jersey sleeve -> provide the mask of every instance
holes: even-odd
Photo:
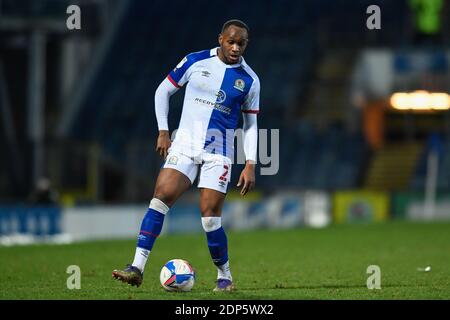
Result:
[[[168,79],[175,87],[180,88],[189,81],[190,76],[193,63],[195,62],[190,55],[188,55],[183,58],[169,74],[167,77]]]
[[[259,113],[260,91],[260,83],[258,78],[256,78],[253,82],[251,87],[242,105],[241,111],[244,113],[252,113],[256,114]]]

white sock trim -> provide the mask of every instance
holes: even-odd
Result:
[[[150,203],[149,206],[149,208],[153,209],[165,215],[169,210],[169,207],[160,200],[156,198],[153,198]]]
[[[221,217],[203,217],[201,218],[202,222],[202,225],[205,232],[211,232],[216,230],[220,228],[221,226]]]
[[[136,247],[135,255],[134,260],[132,264],[132,266],[136,267],[142,272],[143,272],[150,253],[150,250],[144,249],[145,248]]]
[[[220,266],[217,266],[218,273],[217,275],[217,279],[227,279],[231,281],[232,281],[232,274],[231,276],[229,261],[226,262],[226,263]]]

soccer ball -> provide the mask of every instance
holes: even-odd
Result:
[[[195,282],[195,272],[191,265],[187,261],[180,259],[174,259],[169,261],[162,267],[160,275],[160,282],[163,288],[169,291],[181,291],[185,292],[191,290]]]

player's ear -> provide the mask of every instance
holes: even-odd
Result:
[[[221,33],[218,35],[218,41],[220,45],[221,45],[223,37]]]

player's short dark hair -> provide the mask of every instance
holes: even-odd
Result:
[[[221,32],[221,33],[225,33],[224,32],[227,28],[231,26],[235,26],[246,29],[247,33],[250,31],[248,26],[247,25],[247,24],[240,20],[236,19],[233,19],[226,21],[223,25]]]

